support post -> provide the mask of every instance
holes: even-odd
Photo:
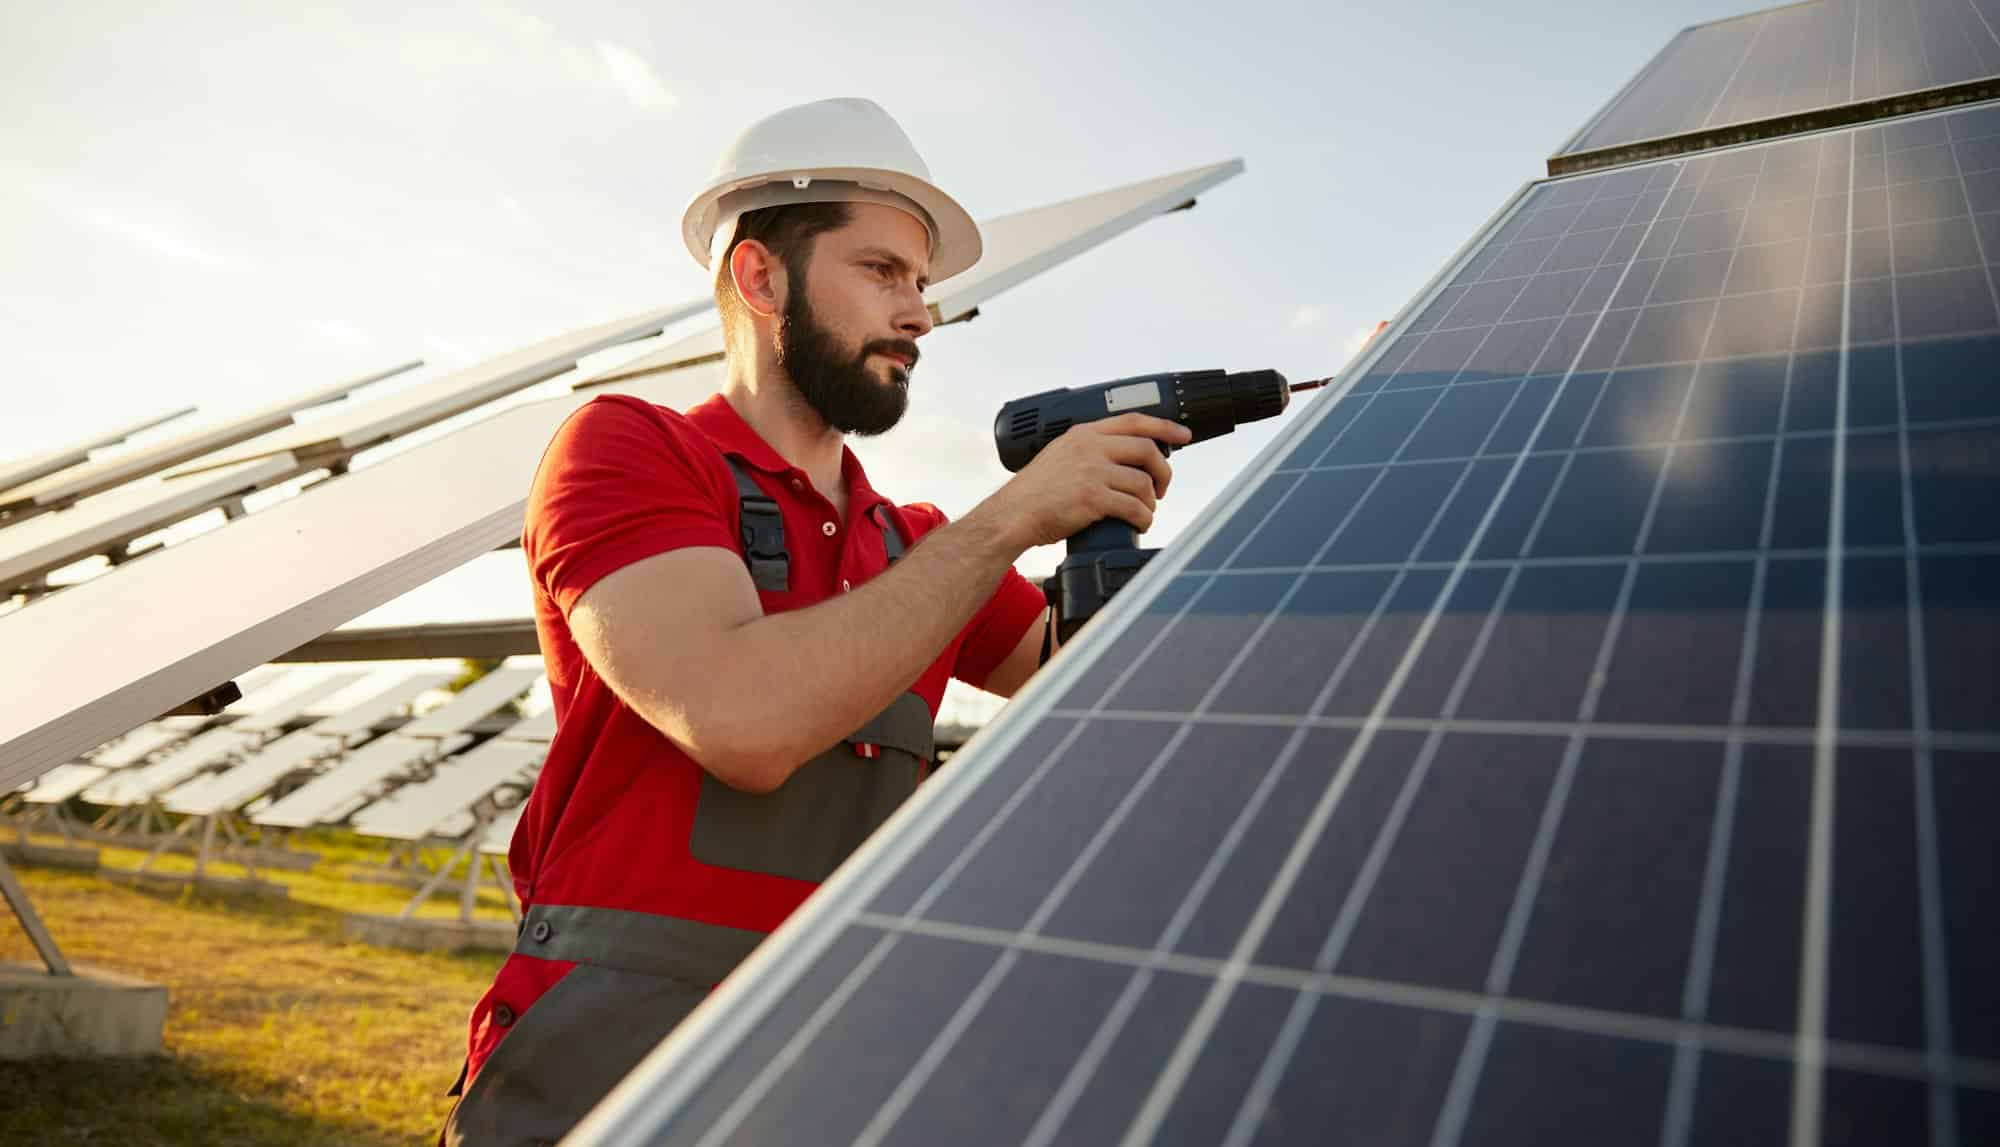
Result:
[[[70,966],[34,909],[26,891],[3,856],[0,856],[0,891],[33,944],[50,975],[64,977],[73,976]]]

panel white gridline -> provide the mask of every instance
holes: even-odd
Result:
[[[195,407],[188,407],[147,418],[76,444],[9,463],[0,463],[0,496],[6,495],[16,488],[87,461],[92,452],[119,444],[128,438],[193,413]]]
[[[333,402],[359,389],[422,365],[416,360],[358,378],[290,396],[270,406],[218,423],[199,427],[167,440],[109,456],[103,459],[0,495],[0,513],[29,508],[44,508],[96,494],[226,448],[289,423],[298,411]]]
[[[1063,1141],[1068,1129],[1103,1112],[1092,1098],[1102,1079],[1142,1073],[1112,1125],[1079,1142],[1312,1142],[1327,1126],[1296,1121],[1306,1096],[1290,1085],[1293,1053],[1355,1053],[1317,1022],[1317,1011],[1356,1031],[1389,1031],[1382,1016],[1427,1025],[1432,1054],[1396,1079],[1370,1077],[1353,1054],[1339,1061],[1347,1071],[1382,1087],[1403,1087],[1403,1109],[1379,1091],[1362,1099],[1372,1115],[1403,1114],[1398,1142],[1538,1141],[1517,1125],[1552,1112],[1571,1120],[1631,1121],[1627,1131],[1654,1142],[1685,1143],[1706,1120],[1748,1113],[1775,1118],[1779,1138],[1818,1143],[1823,1112],[1829,1128],[1909,1116],[1947,1127],[1959,1109],[1986,1112],[2000,1087],[1994,1032],[1961,1023],[1957,1048],[1947,1032],[1987,999],[1974,956],[1952,956],[1952,989],[1975,1000],[1946,1002],[1945,916],[1961,944],[1979,936],[1980,877],[1997,869],[1990,836],[1967,835],[1965,810],[1953,810],[1958,852],[1944,874],[1961,882],[1942,907],[1930,753],[1943,740],[1919,707],[1911,728],[1844,725],[1840,713],[1866,708],[1841,690],[1841,662],[1866,672],[1886,654],[1891,682],[1908,673],[1923,698],[1923,653],[1848,645],[1871,632],[1840,610],[1815,610],[1817,718],[1762,739],[1746,736],[1753,644],[1727,659],[1738,668],[1729,719],[1719,724],[1599,727],[1595,721],[1627,627],[1638,632],[1633,596],[1662,494],[1635,506],[1627,549],[1597,561],[1616,575],[1596,612],[1606,619],[1577,651],[1580,678],[1563,719],[1482,723],[1456,720],[1545,521],[1576,529],[1549,516],[1560,479],[1538,501],[1534,528],[1504,564],[1508,580],[1479,608],[1450,673],[1435,683],[1421,671],[1428,641],[1446,630],[1444,613],[1561,398],[1606,335],[1607,371],[1643,342],[1646,319],[1624,325],[1606,318],[1630,273],[1633,250],[1621,256],[1582,336],[1557,362],[1555,394],[1519,447],[1503,455],[1503,479],[1474,506],[1476,521],[1430,602],[1413,614],[1414,632],[1387,647],[1374,698],[1354,719],[1324,720],[1318,715],[1353,661],[1320,665],[1296,650],[1293,670],[1327,676],[1316,700],[1298,717],[1256,715],[1215,706],[1267,638],[1296,620],[1286,607],[1355,514],[1307,531],[1309,560],[1227,572],[1260,526],[1382,395],[1408,393],[1371,369],[1411,348],[1403,344],[1441,289],[1408,310],[1351,375],[1348,388],[1310,408],[1225,497],[1221,511],[1196,536],[1169,550],[1068,653],[1069,663],[1030,691],[954,762],[950,782],[921,795],[601,1106],[575,1141],[613,1143],[770,1141]],[[1469,821],[1459,838],[1429,845],[1469,850],[1484,832],[1519,825],[1519,856],[1505,870],[1493,935],[1469,949],[1479,957],[1470,988],[1441,987],[1393,966],[1370,974],[1343,972],[1342,955],[1372,914],[1416,913],[1405,957],[1418,964],[1455,945],[1463,905],[1370,901],[1378,882],[1405,878],[1425,861],[1398,846],[1402,825],[1434,811],[1418,800],[1451,744],[1488,745],[1497,737],[1548,753],[1538,782],[1524,768],[1505,778],[1530,802],[1508,817]],[[1885,224],[1923,198],[1922,184],[1896,184],[1893,170],[1927,158],[1897,153],[1927,130],[2000,123],[2000,115],[1966,113],[1538,185],[1490,233],[1487,248],[1554,218],[1567,226],[1615,186],[1647,213],[1634,247],[1645,252],[1658,230],[1664,258],[1682,238],[1701,234],[1710,221],[1690,209],[1712,176],[1758,178],[1778,147],[1811,152],[1808,174],[1838,168],[1838,196],[1819,197],[1809,182],[1801,210],[1838,198],[1846,266],[1857,266],[1853,203],[1871,198],[1865,165],[1891,165]],[[1622,979],[1618,959],[1554,965],[1543,916],[1563,911],[1542,893],[1587,887],[1593,855],[1616,853],[1606,780],[1631,764],[1635,793],[1672,799],[1632,810],[1626,828],[1694,819],[1708,840],[1628,887],[1631,901],[1647,905],[1647,881],[1697,877],[1688,887],[1687,929],[1662,925],[1665,945],[1687,955],[1664,1008],[1596,1002],[1659,982]],[[1797,923],[1798,940],[1759,957],[1783,961],[1796,957],[1798,1010],[1772,1024],[1718,1019],[1706,1014],[1717,947],[1758,925],[1732,918],[1726,874],[1735,817],[1799,832],[1797,885],[1767,910]],[[1855,969],[1890,957],[1854,951],[1856,930],[1870,922],[1836,906],[1836,887],[1866,906],[1884,891],[1909,906],[1911,943],[1921,943],[1907,966],[1922,988],[1857,981]],[[1858,797],[1836,806],[1833,779],[1868,788],[1871,776],[1915,777],[1915,812],[1896,826],[1918,861],[1902,878],[1881,870],[1883,852],[1858,845],[1855,833],[1887,830],[1864,819],[1871,803]],[[1859,352],[1842,349],[1832,472],[1834,493],[1819,513],[1831,539],[1819,548],[1830,585],[1825,600],[1843,603],[1839,569],[1860,560],[1843,544],[1847,364]],[[1353,849],[1346,886],[1314,876],[1339,893],[1299,962],[1271,959],[1284,925],[1315,907],[1295,895],[1330,850]],[[1969,343],[1992,378],[1996,361],[1990,257],[1974,257],[1976,322],[1913,341],[1901,326],[1884,335],[1900,364],[1906,347]],[[1953,775],[1961,790],[1988,801],[1999,742],[1990,729],[1962,732],[1954,742],[1973,761]],[[1290,588],[1259,610],[1205,614],[1194,607],[1217,586],[1271,577]],[[1991,542],[1918,544],[1919,515],[1904,510],[1896,558],[1994,553]],[[1136,901],[1166,897],[1151,943],[1101,938]],[[1784,774],[1768,749],[1786,749],[1804,786],[1784,801],[1754,805],[1737,796]],[[1847,274],[1837,280],[1842,317],[1833,347],[1862,343],[1863,325],[1848,298],[1881,293]],[[1713,351],[1717,368],[1742,360],[1735,343],[1708,341],[1733,303],[1706,302],[1706,324],[1674,336],[1698,338]],[[1914,1040],[1865,1034],[1885,1022],[1863,1006],[1912,1008],[1924,1015]],[[1187,831],[1224,797],[1237,816],[1217,822],[1214,852],[1193,847]],[[1777,1064],[1753,1089],[1758,1111],[1710,1074]],[[1965,506],[1989,504],[2000,474],[1974,464],[1958,494]],[[1184,984],[1168,1028],[1147,1027],[1148,1003],[1171,981]],[[1041,1044],[1051,1007],[1103,1019]],[[1182,783],[1180,821],[1152,825],[1140,809]],[[1327,768],[1302,791],[1278,792],[1314,744]],[[1405,695],[1437,687],[1436,714],[1390,723]],[[1372,469],[1380,482],[1422,423],[1402,424]],[[1134,705],[1160,679],[1191,677],[1191,689],[1174,701]],[[1035,1059],[1055,1057],[1060,1067],[1031,1083],[1048,1089],[1009,1096]],[[1498,263],[1485,248],[1458,262],[1453,279],[1472,279]],[[1774,564],[1769,543],[1775,492],[1763,497],[1763,552],[1730,558]],[[1442,385],[1415,383],[1435,409],[1468,357],[1443,368]],[[1719,251],[1739,248],[1750,213],[1739,206]],[[1829,948],[1843,943],[1844,983],[1830,987]],[[1133,1067],[1128,1032],[1146,1030],[1144,1066]],[[1219,545],[1218,572],[1180,577]],[[1915,756],[1909,774],[1881,763],[1883,750]],[[1614,907],[1599,918],[1603,933],[1631,932]],[[1544,1129],[1606,1142],[1581,1123]],[[1988,151],[1979,138],[1953,135],[1945,146]],[[1566,975],[1552,986],[1517,983],[1517,975]],[[1166,882],[1176,848],[1195,855]],[[1234,903],[1204,902],[1209,890],[1227,886]],[[1901,465],[1904,507],[1912,505],[1909,462]],[[1097,912],[1063,915],[1072,894]],[[1963,663],[1991,685],[1991,650],[1985,664]],[[1094,884],[1103,872],[1126,873],[1125,884]],[[1368,632],[1327,650],[1359,651]],[[1924,630],[1913,600],[1907,609],[1911,633]],[[1892,420],[1908,458],[1908,421]],[[1311,1062],[1323,1089],[1330,1059]],[[1625,953],[1642,970],[1657,953]],[[1232,519],[1245,514],[1253,529],[1231,532]],[[1240,768],[1241,781],[1217,779],[1219,769]],[[1670,433],[1660,449],[1669,456],[1681,447]],[[1776,491],[1777,464],[1759,489]],[[1449,499],[1436,507],[1431,530],[1443,520]],[[1420,553],[1424,538],[1412,539],[1405,555]],[[1805,358],[1805,351],[1780,351],[1781,360]]]

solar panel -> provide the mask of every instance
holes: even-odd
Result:
[[[444,687],[450,680],[452,675],[440,673],[419,673],[400,679],[397,683],[342,712],[329,717],[313,726],[315,733],[345,741],[370,732],[377,724],[394,716],[428,690]]]
[[[532,777],[546,753],[547,745],[502,737],[493,739],[440,765],[430,780],[409,784],[355,814],[350,825],[360,835],[406,841],[421,841],[433,835],[450,836],[457,834],[441,829],[446,823],[465,816],[503,785],[518,785]]]
[[[374,790],[468,744],[471,738],[463,734],[434,739],[407,739],[391,734],[351,751],[327,771],[254,814],[251,822],[266,827],[305,828],[334,819],[337,813],[348,808]]]
[[[338,738],[323,735],[318,724],[278,739],[250,753],[233,768],[196,779],[172,790],[160,803],[166,811],[185,815],[208,816],[234,811],[268,792],[282,781],[341,751],[342,743]]]
[[[130,437],[193,413],[195,408],[189,407],[146,418],[73,445],[8,463],[0,463],[0,495],[16,488],[87,461],[92,452],[118,444]]]
[[[104,766],[82,763],[72,763],[58,766],[32,781],[26,787],[16,790],[28,804],[59,804],[76,796],[106,776],[111,770]]]
[[[423,384],[306,424],[289,426],[189,465],[181,473],[205,470],[271,454],[290,453],[307,463],[347,457],[358,451],[473,408],[568,371],[584,356],[658,333],[666,326],[700,313],[713,305],[705,299],[657,309],[555,336]]]
[[[1990,509],[2000,491],[2000,104],[1546,182],[1526,189],[1352,370],[1342,391],[1309,405],[1200,528],[1153,563],[1073,646],[577,1129],[578,1143],[1356,1143],[1923,1142],[1928,1128],[1974,1133],[2000,1101],[2000,877],[2000,519]]]
[[[1686,29],[1550,160],[1551,175],[1688,148],[1738,142],[2000,95],[2000,7],[1987,0],[1813,0]]]
[[[168,440],[116,454],[0,494],[0,513],[15,521],[92,496],[288,424],[298,411],[333,402],[363,387],[420,366],[421,362],[413,361],[365,376],[289,397],[270,406],[222,422],[198,427]]]
[[[191,476],[108,491],[56,512],[41,514],[0,531],[0,594],[32,588],[47,574],[90,557],[118,549],[129,542],[225,504],[245,494],[295,474],[300,468],[285,454]]]

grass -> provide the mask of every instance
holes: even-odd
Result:
[[[356,881],[347,874],[381,855],[343,833],[302,838],[322,859],[310,873],[260,868],[261,877],[289,885],[290,899],[220,894],[185,888],[164,892],[123,885],[90,873],[15,865],[44,920],[71,962],[111,969],[169,986],[164,1055],[137,1060],[0,1062],[0,1144],[412,1144],[433,1142],[452,1101],[445,1096],[463,1058],[466,1016],[504,957],[498,953],[414,953],[362,945],[342,939],[339,919],[345,912],[397,912],[410,890]],[[10,918],[0,918],[0,960],[34,961],[33,949]],[[104,868],[134,868],[144,853],[105,847]],[[481,893],[482,918],[506,918],[497,891]],[[456,915],[456,899],[448,893],[421,915]],[[188,871],[188,858],[163,856],[155,871]]]

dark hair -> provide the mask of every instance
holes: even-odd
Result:
[[[727,322],[737,315],[742,304],[729,268],[730,260],[736,247],[746,240],[755,239],[780,259],[795,290],[802,288],[814,240],[820,235],[847,225],[852,219],[851,206],[843,201],[772,206],[745,213],[738,219],[732,239],[721,256],[714,291],[718,308]]]

